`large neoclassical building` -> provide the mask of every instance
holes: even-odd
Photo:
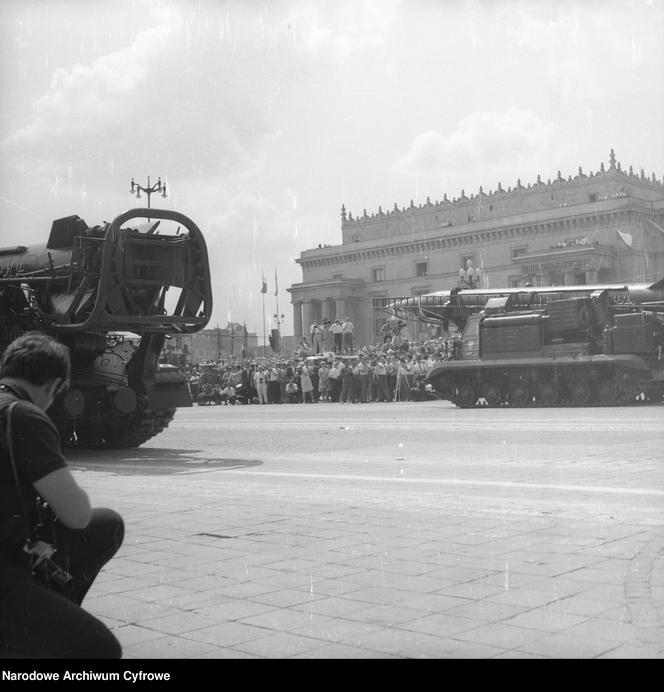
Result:
[[[302,268],[302,282],[289,287],[294,313],[294,335],[308,335],[313,320],[350,318],[354,324],[357,345],[380,342],[379,330],[386,316],[382,306],[392,298],[419,295],[459,285],[459,270],[471,266],[481,269],[479,286],[491,288],[529,284],[540,286],[654,281],[664,276],[664,180],[622,168],[611,149],[608,166],[602,163],[598,172],[585,174],[580,166],[576,175],[565,179],[559,171],[555,179],[543,182],[539,175],[535,183],[504,189],[500,183],[495,191],[466,195],[463,190],[458,198],[421,204],[372,213],[355,216],[342,206],[341,219],[342,244],[305,250],[296,261]]]

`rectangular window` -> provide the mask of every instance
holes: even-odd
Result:
[[[525,277],[518,275],[513,275],[508,277],[508,286],[511,288],[517,288],[522,286],[525,281]]]
[[[522,246],[520,247],[512,248],[511,253],[511,257],[513,260],[523,256],[527,254],[528,250],[526,246]]]
[[[428,272],[428,261],[424,260],[425,261],[419,261],[415,263],[415,277],[422,277],[427,276]]]
[[[460,269],[467,269],[470,267],[474,268],[478,266],[475,253],[468,254],[460,256]]]
[[[384,281],[384,267],[375,267],[371,271],[372,280],[374,283]]]
[[[431,292],[431,288],[429,286],[425,287],[417,287],[412,289],[412,295],[415,297],[427,294]]]

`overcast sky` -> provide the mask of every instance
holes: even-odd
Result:
[[[1,0],[0,245],[45,243],[53,219],[77,213],[93,226],[139,204],[128,193],[131,177],[146,186],[148,175],[167,181],[169,198],[153,197],[151,203],[187,213],[205,233],[212,265],[215,308],[210,326],[246,321],[248,330],[262,332],[261,273],[269,280],[266,313],[275,312],[274,273],[279,272],[279,310],[286,314],[285,334],[292,333],[292,311],[285,288],[303,279],[295,259],[303,249],[341,242],[340,205],[357,214],[438,199],[489,190],[557,176],[598,170],[613,147],[623,166],[664,176],[664,0],[524,0],[520,1],[394,0],[154,1],[146,0]]]

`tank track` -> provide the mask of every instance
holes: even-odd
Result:
[[[114,425],[108,424],[97,426],[79,426],[75,433],[63,439],[63,447],[70,447],[94,449],[123,449],[137,447],[161,432],[167,427],[173,418],[176,410],[175,408],[162,409],[153,409],[145,408],[128,419],[124,419]]]
[[[506,407],[514,408],[541,407],[624,406],[664,403],[664,384],[640,379],[628,370],[617,368],[572,368],[556,370],[550,368],[534,370],[508,369],[483,370],[482,374],[458,371],[452,375],[439,375],[431,382],[441,399],[449,400],[460,408]]]

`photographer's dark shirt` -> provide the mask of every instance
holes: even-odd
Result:
[[[67,466],[62,454],[59,434],[50,418],[32,402],[30,395],[15,382],[8,383],[0,380],[0,566],[20,559],[22,548],[26,539],[26,528],[11,464],[6,445],[6,418],[7,408],[12,401],[18,400],[12,415],[12,428],[13,448],[24,507],[29,512],[34,508],[37,494],[32,484],[54,471]]]

